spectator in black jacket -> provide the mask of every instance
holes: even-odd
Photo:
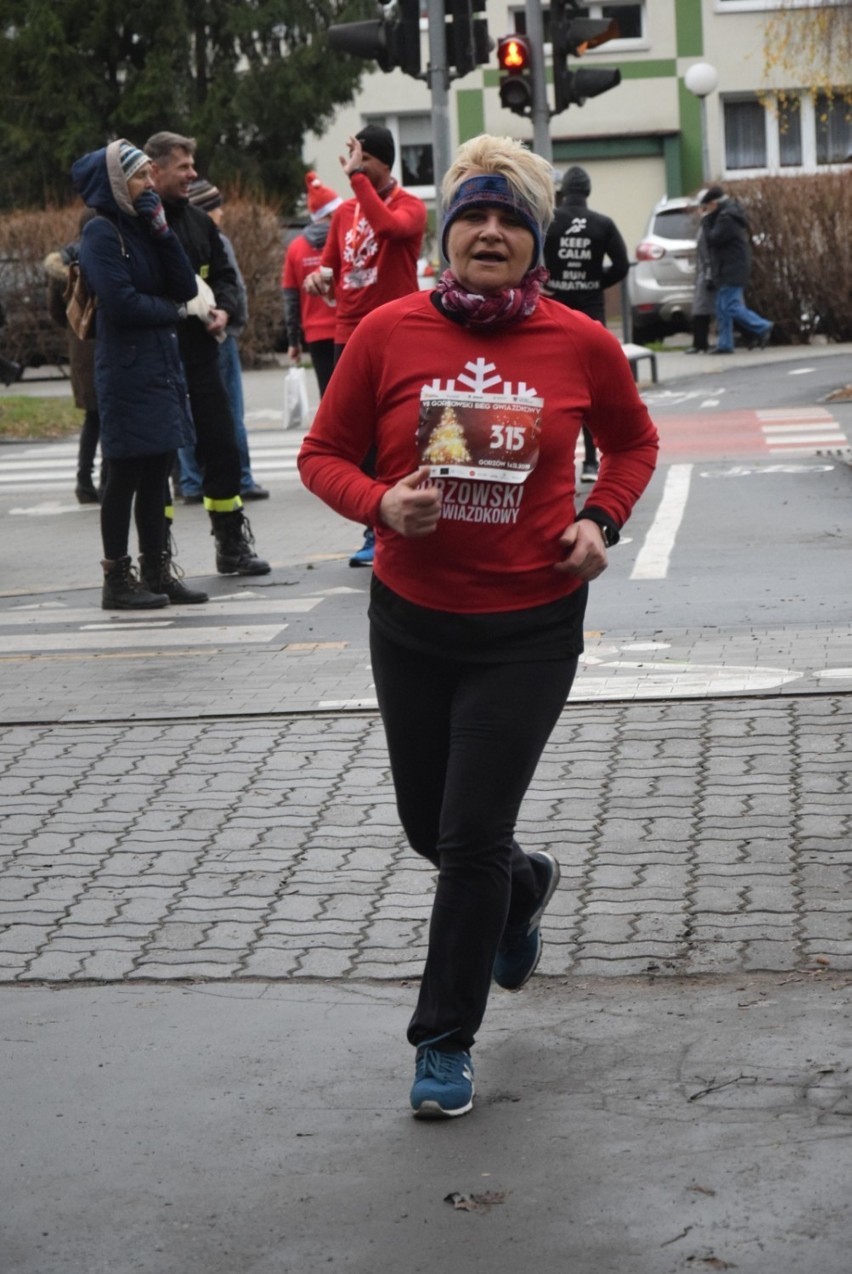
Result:
[[[544,246],[544,262],[550,276],[544,292],[572,309],[581,311],[602,324],[606,324],[604,291],[624,279],[629,271],[629,260],[625,242],[612,219],[587,207],[587,199],[591,192],[591,178],[582,167],[572,166],[564,176],[561,188],[561,199],[546,235]],[[584,425],[583,432],[585,454],[580,481],[593,482],[599,472],[594,442],[588,429]]]
[[[220,374],[219,345],[231,320],[239,313],[240,302],[236,274],[229,261],[218,229],[207,214],[189,203],[188,189],[198,175],[194,166],[196,140],[169,132],[159,132],[148,139],[144,148],[151,161],[154,185],[164,204],[168,224],[181,243],[201,281],[199,293],[213,292],[203,318],[190,316],[179,326],[179,337],[197,438],[196,454],[202,469],[204,505],[210,516],[216,544],[216,567],[220,574],[258,575],[270,572],[270,564],[254,554],[253,539],[240,499],[241,459],[228,395]]]
[[[710,186],[700,201],[705,212],[704,229],[710,256],[711,273],[716,292],[716,313],[718,337],[716,349],[710,352],[719,355],[734,353],[734,324],[742,328],[755,344],[763,348],[768,344],[774,324],[748,308],[744,300],[744,290],[748,283],[751,267],[751,237],[745,213],[741,205],[718,186]]]

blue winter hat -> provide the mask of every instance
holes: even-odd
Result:
[[[533,265],[537,264],[541,257],[543,241],[543,228],[536,218],[531,205],[520,197],[504,176],[497,174],[482,174],[468,178],[460,184],[446,210],[442,230],[441,246],[444,257],[448,260],[447,242],[450,226],[461,213],[471,208],[487,208],[494,207],[507,209],[522,222],[532,235],[534,240]]]

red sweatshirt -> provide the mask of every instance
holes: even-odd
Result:
[[[385,198],[377,193],[365,174],[355,172],[350,179],[355,195],[335,210],[322,256],[322,265],[333,269],[337,317],[334,340],[338,345],[346,342],[364,316],[380,305],[418,290],[417,265],[426,224],[426,208],[423,202],[396,184]]]
[[[305,485],[343,516],[376,528],[375,575],[400,596],[423,607],[461,613],[509,611],[546,604],[580,587],[579,579],[553,569],[564,556],[558,540],[574,517],[576,443],[583,422],[588,422],[601,454],[600,474],[587,499],[622,526],[654,472],[658,436],[618,342],[602,325],[554,301],[542,299],[532,316],[502,329],[473,329],[458,325],[435,310],[428,293],[418,293],[382,307],[364,319],[348,343],[300,452],[299,467]],[[436,532],[421,538],[406,538],[379,522],[379,505],[386,490],[423,463],[432,464],[432,479],[442,490],[442,513]],[[377,478],[362,473],[360,463],[375,442]]]
[[[282,271],[281,287],[298,289],[302,331],[306,344],[322,340],[333,340],[336,321],[336,308],[330,305],[323,297],[310,294],[302,290],[305,276],[320,267],[321,259],[321,250],[311,244],[302,233],[290,243],[285,255]]]

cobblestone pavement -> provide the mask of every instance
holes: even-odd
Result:
[[[0,979],[6,982],[200,978],[405,978],[420,973],[432,888],[431,869],[406,849],[397,821],[380,723],[374,713],[150,723],[11,726],[0,732]],[[522,844],[554,850],[563,865],[562,885],[546,916],[544,974],[718,973],[813,968],[852,970],[852,922],[847,904],[852,877],[852,695],[568,705],[540,766],[519,820]]]

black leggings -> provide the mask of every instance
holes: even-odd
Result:
[[[335,347],[332,340],[319,340],[321,341],[308,342],[307,346],[318,383],[320,398],[324,395],[335,365]]]
[[[115,561],[127,556],[132,509],[135,517],[140,553],[158,559],[166,545],[167,528],[164,505],[164,491],[173,460],[173,452],[158,455],[110,460],[107,467],[107,479],[101,502],[101,529],[105,559]]]
[[[412,1045],[440,1041],[469,1050],[485,1012],[496,951],[505,925],[526,917],[541,891],[541,879],[513,836],[518,812],[542,752],[566,702],[577,667],[577,658],[500,664],[477,664],[425,656],[390,641],[372,626],[371,641],[373,672],[386,736],[399,815],[410,845],[439,869],[430,925],[428,953],[418,1001],[407,1035]]]

